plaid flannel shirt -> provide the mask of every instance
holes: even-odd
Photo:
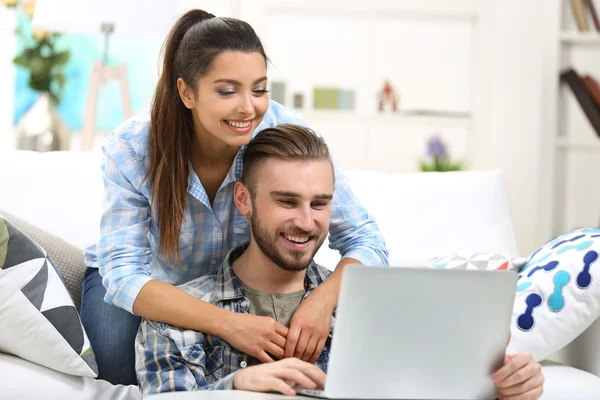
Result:
[[[218,337],[191,330],[187,330],[161,323],[143,319],[136,338],[136,368],[139,384],[143,395],[174,391],[209,390],[232,390],[235,373],[247,366],[258,363],[258,361],[232,347],[226,342]],[[198,278],[179,287],[193,296],[202,300],[233,312],[247,313],[250,305],[240,281],[232,270],[232,262],[243,253],[247,246],[241,245],[230,251],[223,264],[215,273]],[[326,279],[330,271],[313,263],[307,268],[305,282],[305,298]],[[314,364],[326,372],[329,359],[331,332],[318,361]],[[332,320],[333,329],[335,316]]]
[[[132,312],[134,302],[141,288],[151,279],[158,279],[174,285],[181,284],[217,270],[229,250],[250,239],[248,219],[241,215],[233,201],[233,187],[242,174],[244,146],[238,152],[226,177],[211,205],[204,189],[194,171],[190,171],[187,199],[180,235],[181,265],[176,269],[158,250],[160,239],[156,223],[157,211],[151,200],[150,186],[145,178],[148,165],[148,139],[149,119],[132,118],[124,122],[109,135],[103,149],[102,171],[104,180],[104,212],[100,222],[100,239],[85,248],[85,262],[88,267],[98,267],[107,291],[105,301]],[[373,217],[362,207],[352,191],[344,174],[336,167],[334,197],[332,204],[329,241],[331,249],[337,249],[344,257],[357,259],[361,264],[384,266],[389,262],[384,240]],[[283,123],[305,124],[289,109],[271,100],[268,111],[253,135],[264,129]]]

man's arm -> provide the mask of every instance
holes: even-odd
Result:
[[[143,395],[147,395],[165,392],[201,390],[227,390],[233,389],[234,378],[237,371],[215,382],[209,384],[205,378],[206,358],[202,344],[204,342],[202,333],[190,331],[184,331],[170,327],[166,325],[144,319],[141,324],[136,340],[136,371],[139,385]],[[184,334],[188,335],[191,333],[196,336],[196,349],[198,353],[193,362],[186,360],[181,351],[184,341]]]

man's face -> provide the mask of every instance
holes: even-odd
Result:
[[[250,216],[250,225],[253,238],[262,252],[281,268],[288,271],[298,271],[306,269],[327,236],[330,219],[331,202],[333,194],[334,178],[332,167],[328,160],[308,161],[287,161],[270,158],[258,166],[255,172],[256,181]]]

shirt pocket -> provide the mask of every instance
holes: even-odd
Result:
[[[223,349],[222,345],[204,347],[198,343],[188,348],[182,356],[186,363],[190,365],[193,368],[203,370],[204,376],[206,380],[209,384],[217,381],[222,378],[223,368],[224,364]]]

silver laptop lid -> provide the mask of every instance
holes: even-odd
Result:
[[[510,320],[517,279],[516,272],[499,271],[443,270],[404,267],[386,268],[355,266],[351,265],[345,270],[342,282],[325,389],[326,396],[331,398],[396,399],[493,399],[496,392],[490,375],[502,365],[508,338]]]

